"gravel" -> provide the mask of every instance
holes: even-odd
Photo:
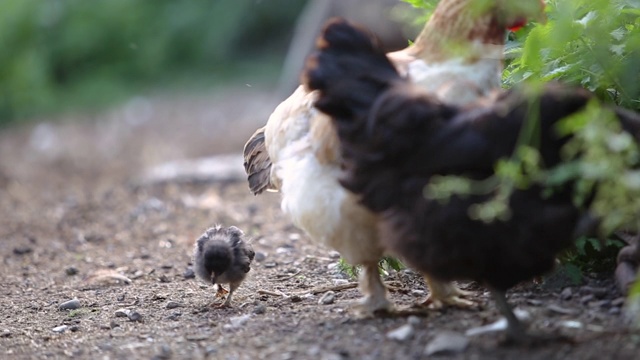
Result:
[[[59,304],[58,308],[61,310],[72,310],[77,309],[81,307],[81,305],[80,301],[76,298],[74,298],[74,299],[66,301],[60,304]]]

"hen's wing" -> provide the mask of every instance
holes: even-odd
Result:
[[[265,191],[276,191],[277,189],[271,182],[271,175],[272,163],[267,151],[265,141],[265,126],[257,130],[250,138],[245,145],[243,150],[244,160],[244,167],[248,177],[249,187],[252,194],[257,195]]]

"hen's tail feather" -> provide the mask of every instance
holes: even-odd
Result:
[[[244,167],[246,172],[250,190],[252,194],[257,195],[265,191],[276,190],[270,180],[272,164],[267,152],[265,141],[265,128],[263,127],[256,131],[246,143],[243,150],[244,162]]]
[[[315,106],[331,117],[340,141],[346,172],[340,183],[351,192],[361,195],[361,202],[372,211],[383,211],[391,206],[401,190],[396,184],[400,181],[402,172],[397,169],[422,141],[422,136],[427,128],[455,110],[425,95],[406,79],[401,77],[387,57],[375,36],[341,19],[331,19],[317,42],[318,50],[308,60],[303,80],[309,90],[320,90]],[[423,121],[428,118],[434,121]]]

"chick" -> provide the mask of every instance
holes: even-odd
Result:
[[[205,231],[196,242],[194,248],[194,269],[196,276],[205,282],[218,285],[217,297],[222,297],[227,292],[220,284],[229,284],[229,290],[225,301],[221,306],[230,306],[232,295],[244,279],[250,270],[250,266],[255,254],[250,244],[243,239],[244,234],[239,228],[232,226],[227,228],[217,225]]]

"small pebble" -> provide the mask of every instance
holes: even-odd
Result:
[[[409,318],[407,320],[409,324],[414,325],[419,325],[422,321],[419,317],[415,316],[409,316]]]
[[[614,315],[619,315],[621,312],[621,308],[619,307],[611,307],[608,311],[609,314]]]
[[[173,312],[172,314],[167,317],[167,319],[174,321],[178,320],[182,314],[181,312]]]
[[[267,268],[273,268],[277,266],[277,263],[275,262],[266,262],[268,263],[264,263],[264,267]]]
[[[116,310],[115,315],[117,317],[128,317],[130,310],[122,308],[123,309],[120,309]]]
[[[317,359],[319,354],[321,353],[321,349],[320,346],[316,345],[313,345],[307,349],[306,354],[311,357]]]
[[[74,298],[74,299],[59,304],[58,308],[61,310],[70,310],[77,309],[81,307],[81,305],[78,299]]]
[[[414,330],[413,326],[409,324],[404,324],[406,325],[400,326],[400,327],[388,332],[386,335],[387,338],[401,342],[403,342],[410,339],[413,335],[414,334]]]
[[[333,304],[335,300],[335,292],[331,291],[327,291],[322,295],[318,301],[318,304],[321,305],[326,305]]]
[[[261,303],[257,305],[256,306],[253,310],[253,313],[256,314],[264,314],[266,311],[266,306],[263,304]]]
[[[179,303],[174,301],[168,301],[165,307],[167,309],[172,309],[177,308],[182,306],[183,305]]]
[[[9,329],[5,329],[0,333],[0,337],[2,338],[6,338],[11,336],[12,334],[10,330]]]
[[[62,333],[68,329],[68,326],[66,325],[62,325],[57,327],[56,327],[52,329],[52,331],[58,333]]]
[[[544,302],[540,300],[534,299],[527,299],[526,302],[527,304],[535,306],[540,306],[544,304]]]
[[[609,300],[600,300],[598,301],[594,301],[589,303],[589,306],[593,308],[610,308],[611,306],[611,301]]]
[[[112,320],[111,319],[109,326],[110,330],[111,329],[115,328],[120,327],[120,326],[121,325],[116,322]]]
[[[153,356],[152,359],[157,360],[167,360],[171,358],[172,356],[172,351],[169,345],[165,344],[163,344],[160,349],[159,353]]]
[[[134,322],[141,321],[142,319],[142,315],[136,311],[130,311],[127,316],[130,321]]]
[[[31,253],[33,250],[29,247],[25,246],[21,246],[13,249],[13,253],[16,255],[23,255]]]
[[[591,301],[595,298],[593,294],[589,294],[580,298],[580,303],[584,305],[585,304],[589,303]]]
[[[290,297],[290,301],[294,303],[300,302],[304,299],[298,295],[293,295]]]
[[[335,251],[330,251],[329,253],[329,257],[332,259],[339,259],[341,256],[339,252]]]
[[[69,329],[71,332],[77,332],[79,329],[80,328],[76,325],[71,326]]]
[[[247,314],[248,315],[244,315],[235,317],[231,317],[229,320],[229,324],[225,324],[224,327],[226,329],[230,329],[237,328],[241,326],[247,322],[250,319],[251,315]]]
[[[289,240],[296,241],[300,239],[301,238],[300,234],[296,233],[293,233],[289,234]]]
[[[257,251],[259,252],[255,252],[254,260],[257,262],[261,262],[265,260],[267,258],[267,254],[263,252]]]
[[[195,273],[192,267],[187,267],[183,273],[182,276],[187,279],[190,279],[195,278]]]
[[[416,297],[421,297],[425,295],[425,291],[420,289],[413,289],[410,291],[411,295],[412,295]]]
[[[72,266],[68,267],[65,270],[66,275],[71,276],[78,274],[78,269]]]
[[[567,320],[560,322],[560,325],[567,328],[578,329],[579,329],[583,328],[583,324],[581,322],[574,320]]]
[[[125,295],[123,294],[119,295],[118,295],[116,299],[117,301],[121,302],[125,300]]]
[[[603,287],[598,287],[584,286],[581,288],[581,292],[585,294],[591,294],[595,297],[599,299],[601,299],[608,295],[609,291],[608,289]]]
[[[276,250],[276,254],[286,254],[290,252],[291,250],[291,248],[285,247],[278,247]]]
[[[98,327],[103,330],[107,330],[111,329],[110,325],[102,324]]]
[[[345,285],[345,284],[349,283],[349,281],[345,279],[332,279],[333,284],[337,286],[341,285]]]
[[[427,344],[425,351],[425,355],[430,356],[440,354],[451,354],[463,352],[467,348],[469,344],[469,339],[466,337],[460,334],[452,332],[443,332],[437,335],[436,335],[434,339]]]
[[[624,305],[625,299],[624,297],[620,297],[611,301],[611,305],[615,307],[620,307]]]
[[[547,306],[547,310],[551,313],[555,313],[565,315],[575,315],[579,313],[579,310],[575,309],[571,309],[562,307],[555,304],[551,304]]]
[[[564,300],[569,300],[573,296],[573,292],[571,288],[567,287],[568,288],[563,289],[560,295],[561,299]]]

